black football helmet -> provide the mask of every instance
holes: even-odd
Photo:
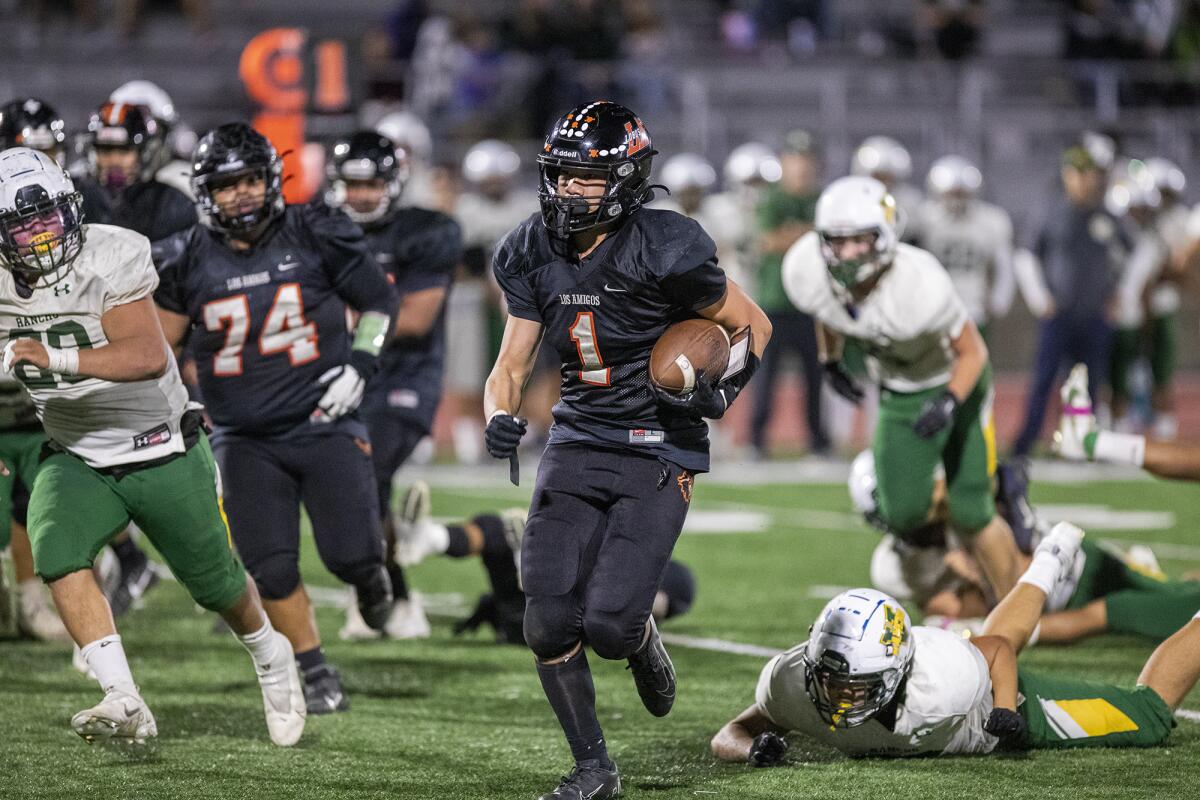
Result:
[[[206,225],[229,236],[248,233],[281,215],[286,207],[282,187],[282,160],[269,140],[246,123],[237,122],[222,125],[206,133],[197,144],[192,159],[192,187],[197,200],[197,206]],[[230,218],[222,213],[213,197],[213,188],[250,173],[259,173],[267,186],[262,205],[253,211]]]
[[[29,97],[13,100],[0,108],[0,150],[23,146],[42,151],[61,164],[64,158],[66,137],[65,122],[51,106],[36,98]]]
[[[642,121],[629,108],[607,101],[594,101],[571,110],[554,123],[537,158],[540,175],[539,197],[542,220],[552,235],[558,238],[601,227],[617,225],[654,197],[650,181],[652,157],[656,153]],[[605,194],[596,201],[558,194],[557,182],[560,172],[565,169],[592,172],[606,179]]]
[[[393,143],[391,139],[374,131],[362,130],[335,142],[326,170],[329,186],[325,198],[328,205],[339,208],[358,224],[367,225],[386,219],[395,208],[409,175],[409,161],[407,152]],[[385,181],[386,190],[377,207],[365,212],[355,210],[346,202],[348,181],[367,181],[377,179]]]
[[[152,179],[155,170],[161,165],[161,152],[164,141],[158,122],[146,107],[109,101],[91,115],[88,127],[87,157],[91,174],[107,188],[115,190],[122,190],[130,183]],[[119,175],[101,175],[96,156],[96,150],[105,148],[136,150],[138,161],[137,173],[131,180]]]

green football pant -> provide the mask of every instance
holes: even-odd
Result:
[[[950,519],[955,528],[966,535],[974,534],[986,526],[995,516],[992,482],[996,464],[996,453],[991,366],[984,370],[972,392],[957,410],[951,424],[929,439],[919,438],[913,428],[925,401],[938,396],[945,390],[944,386],[913,393],[900,393],[885,389],[881,391],[879,419],[873,444],[876,467],[880,517],[900,537],[921,526],[927,519],[931,505],[935,471],[939,463],[945,466]]]
[[[1147,747],[1162,744],[1175,724],[1172,711],[1154,690],[1145,686],[1126,688],[1102,683],[1045,676],[1020,668],[1018,678],[1018,689],[1024,700],[1018,709],[1025,721],[1029,732],[1029,747],[1036,748],[1105,747]]]
[[[1200,582],[1186,581],[1167,581],[1163,575],[1149,573],[1127,563],[1123,556],[1087,538],[1080,546],[1087,558],[1076,589],[1067,605],[1066,609],[1079,609],[1097,599],[1103,599],[1106,607],[1107,631],[1145,636],[1160,641],[1168,637],[1186,624],[1200,609]]]
[[[9,545],[11,536],[12,500],[14,485],[18,478],[27,488],[32,486],[38,469],[41,446],[45,440],[44,432],[36,431],[0,432],[0,458],[10,471],[9,476],[0,476],[0,551]]]
[[[238,602],[246,588],[244,571],[233,551],[219,492],[219,476],[207,438],[203,436],[185,454],[166,463],[129,473],[118,479],[95,470],[73,455],[56,452],[41,465],[32,491],[29,514],[29,529],[36,571],[47,582],[90,567],[100,549],[133,520],[162,555],[174,574],[198,604],[209,610],[224,611]]]
[[[1132,368],[1138,357],[1141,345],[1141,328],[1119,328],[1114,331],[1112,348],[1110,356],[1110,384],[1114,399],[1129,400],[1129,379]]]

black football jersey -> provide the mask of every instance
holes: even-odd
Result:
[[[367,246],[400,296],[432,288],[449,288],[456,268],[462,257],[462,239],[459,225],[446,214],[427,209],[408,207],[399,209],[383,225],[366,228]],[[441,395],[445,353],[445,305],[425,337],[394,339],[382,352],[380,369],[368,385],[364,406],[383,408],[409,418],[428,429],[432,424]]]
[[[136,183],[114,198],[88,177],[76,182],[84,200],[83,207],[85,222],[115,225],[141,233],[153,242],[189,228],[197,223],[198,217],[194,202],[186,195],[172,186],[153,180]]]
[[[200,225],[154,244],[153,252],[161,281],[154,300],[163,308],[191,318],[190,344],[197,366],[201,394],[218,432],[258,436],[273,436],[310,431],[309,417],[326,388],[317,381],[324,372],[348,362],[353,341],[347,325],[347,306],[360,311],[379,311],[393,317],[397,306],[394,291],[367,248],[361,229],[342,213],[316,205],[289,206],[251,250],[239,251],[230,248],[222,235]],[[352,414],[337,423],[316,426],[319,430],[346,429],[365,438],[365,428]]]
[[[695,472],[709,469],[707,427],[703,419],[657,403],[649,385],[649,357],[654,344],[671,324],[696,316],[696,311],[719,301],[726,292],[726,274],[718,267],[714,243],[697,222],[671,211],[642,209],[603,241],[582,264],[557,252],[539,216],[534,214],[506,236],[497,249],[492,268],[507,301],[509,313],[544,325],[543,346],[553,347],[561,359],[561,400],[555,407],[550,442],[588,442],[657,455]]]

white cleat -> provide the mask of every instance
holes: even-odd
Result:
[[[1034,552],[1035,559],[1039,554],[1047,553],[1059,561],[1059,569],[1057,580],[1061,582],[1073,574],[1076,558],[1085,534],[1083,530],[1068,522],[1058,522],[1037,546]]]
[[[408,600],[396,600],[383,630],[388,637],[399,640],[429,638],[431,634],[430,624],[424,610],[419,594],[413,592]]]
[[[74,715],[71,721],[72,729],[90,744],[98,741],[124,745],[143,745],[157,736],[156,721],[141,696],[111,688],[99,704]]]
[[[347,607],[345,624],[338,630],[338,638],[343,641],[351,641],[372,640],[381,638],[382,633],[368,626],[362,616],[352,594],[349,605]]]
[[[1053,451],[1064,459],[1075,461],[1083,461],[1091,459],[1085,444],[1088,434],[1096,430],[1097,426],[1092,404],[1088,391],[1088,374],[1086,366],[1082,363],[1075,365],[1060,390],[1062,408],[1060,422],[1053,439]]]
[[[307,708],[301,679],[291,644],[283,634],[276,632],[278,658],[265,668],[255,667],[263,698],[266,721],[270,737],[274,744],[284,747],[292,746],[298,742],[305,727]]]
[[[38,581],[38,585],[31,591],[23,587],[18,603],[17,624],[18,630],[27,637],[41,641],[70,642],[71,638],[49,596],[46,588]]]
[[[1126,564],[1131,568],[1141,574],[1161,580],[1166,580],[1166,576],[1160,565],[1154,552],[1148,545],[1136,544],[1129,547],[1125,556]]]
[[[394,525],[396,533],[395,562],[402,567],[409,567],[418,564],[431,554],[445,552],[449,543],[449,535],[446,527],[431,520],[431,503],[429,486],[423,481],[416,481],[405,494],[398,517]]]
[[[513,553],[513,558],[517,571],[518,587],[523,589],[523,582],[521,576],[521,552],[523,537],[528,515],[528,509],[516,507],[503,510],[498,514],[503,524],[506,541]]]

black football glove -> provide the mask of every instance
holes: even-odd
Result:
[[[720,419],[727,409],[725,394],[718,388],[714,388],[701,371],[696,374],[694,388],[689,392],[677,394],[662,388],[650,380],[651,389],[660,403],[687,413],[710,419]]]
[[[498,413],[491,417],[486,427],[485,436],[486,447],[490,455],[499,459],[507,458],[514,454],[527,429],[527,419],[506,414]]]
[[[983,727],[986,732],[999,738],[1001,747],[1019,747],[1024,741],[1027,732],[1027,728],[1024,718],[1016,711],[1004,708],[996,707],[991,712]]]
[[[825,374],[825,379],[836,393],[857,405],[861,402],[864,396],[864,392],[851,375],[845,370],[840,361],[833,361],[822,364]]]
[[[929,439],[941,431],[952,422],[954,414],[958,407],[959,401],[949,390],[945,390],[936,397],[926,400],[922,406],[920,415],[914,424],[914,430],[921,439]]]
[[[754,738],[747,761],[753,766],[758,767],[764,767],[776,765],[781,761],[789,746],[787,740],[777,733],[769,731],[760,734]]]

